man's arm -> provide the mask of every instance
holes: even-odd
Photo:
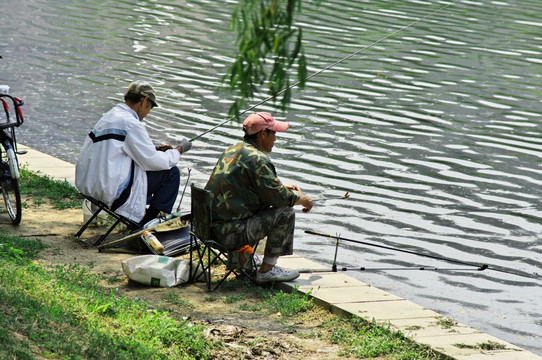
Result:
[[[298,192],[299,198],[295,204],[296,205],[302,205],[303,207],[303,212],[308,212],[312,209],[313,205],[313,200],[310,196],[303,194],[301,190],[297,185],[291,184],[285,184],[284,186],[289,190],[295,191]]]
[[[178,154],[183,154],[189,151],[192,146],[192,144],[188,139],[184,138],[178,141],[178,145],[175,149],[180,153]],[[157,151],[166,151],[174,148],[172,146],[168,144],[166,145],[160,145],[155,147]]]
[[[129,130],[124,143],[124,152],[131,158],[145,171],[155,171],[166,170],[176,165],[179,160],[180,155],[177,151],[167,150],[163,152],[156,149],[156,148],[142,124],[138,123],[129,129]]]

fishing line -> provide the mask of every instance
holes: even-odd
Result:
[[[371,268],[361,267],[357,268],[351,267],[345,267],[337,268],[337,258],[339,243],[341,239],[340,235],[335,236],[335,250],[334,257],[331,269],[296,269],[301,273],[327,272],[348,271],[379,271],[402,270],[421,270],[444,271],[472,271],[475,269],[469,268],[453,268],[455,269],[447,268],[439,268],[431,266],[430,267],[424,266],[399,267],[383,268]]]
[[[315,72],[310,75],[303,80],[305,82],[345,61],[374,46],[384,41],[405,30],[422,21],[444,10],[460,0],[453,0],[453,1],[435,10],[387,35],[361,48],[347,56],[342,58]],[[236,116],[240,116],[253,109],[271,100],[289,90],[299,85],[303,81],[299,80],[288,87],[282,90],[275,95],[272,95],[249,107]],[[203,136],[221,126],[234,119],[235,114],[217,125],[190,139],[191,142]]]

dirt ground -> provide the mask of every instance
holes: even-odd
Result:
[[[60,264],[76,263],[91,267],[91,271],[113,277],[118,277],[119,281],[112,284],[108,283],[103,285],[118,288],[121,295],[145,300],[158,309],[167,309],[171,315],[181,319],[190,319],[193,323],[204,324],[207,336],[222,342],[225,346],[214,354],[214,359],[350,359],[339,355],[340,350],[335,344],[307,335],[327,331],[319,326],[329,313],[317,307],[309,312],[290,318],[283,317],[279,314],[268,314],[262,311],[245,311],[240,309],[240,304],[256,305],[259,300],[252,291],[243,291],[242,287],[236,289],[220,288],[212,293],[207,293],[203,283],[186,284],[171,288],[156,288],[143,285],[128,280],[122,270],[121,261],[137,255],[107,250],[101,252],[76,240],[74,236],[82,224],[83,214],[82,209],[56,210],[49,204],[33,205],[30,200],[27,207],[23,209],[22,223],[17,227],[11,226],[7,214],[0,214],[0,226],[18,236],[39,239],[50,247],[41,252],[41,262],[55,265]],[[106,228],[95,227],[84,233],[83,240],[94,241]],[[106,241],[117,239],[123,236],[114,232]],[[233,303],[229,300],[241,297],[245,299]],[[182,299],[173,304],[168,298]]]

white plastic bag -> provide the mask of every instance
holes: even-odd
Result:
[[[143,255],[127,259],[121,262],[123,270],[127,277],[132,280],[143,284],[158,287],[171,287],[186,283],[189,279],[190,269],[190,261],[188,260],[156,255]],[[196,269],[197,264],[193,262],[192,269]],[[201,270],[198,269],[197,275],[201,274]]]

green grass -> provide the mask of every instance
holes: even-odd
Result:
[[[39,242],[0,235],[0,344],[0,359],[32,359],[37,354],[58,359],[209,359],[213,344],[205,339],[202,327],[191,324],[187,321],[178,321],[169,316],[167,312],[156,310],[146,302],[128,299],[118,295],[116,291],[99,286],[103,278],[78,265],[68,265],[49,268],[30,261],[37,256],[37,251],[21,251],[22,247],[39,250]]]
[[[25,194],[32,198],[33,204],[34,206],[38,206],[44,203],[48,200],[53,202],[55,208],[61,210],[71,208],[82,208],[82,198],[76,188],[74,187],[66,181],[55,180],[38,172],[29,171],[24,165],[20,170],[20,188],[21,194]]]
[[[179,307],[190,308],[194,308],[195,306],[188,300],[182,298],[177,295],[178,294],[172,293],[168,293],[162,297],[162,300],[173,305],[175,305]]]
[[[203,326],[175,319],[165,311],[159,311],[145,301],[129,299],[119,295],[116,290],[99,286],[107,277],[92,273],[89,268],[74,264],[52,267],[48,267],[32,262],[44,247],[39,240],[21,239],[0,233],[0,345],[0,359],[33,359],[39,356],[58,359],[210,359],[217,344],[205,339]],[[433,359],[446,359],[427,348],[412,342],[400,333],[381,326],[377,326],[358,317],[350,319],[330,315],[321,326],[322,333],[311,333],[310,337],[321,337],[341,346],[345,355],[365,359],[373,358],[410,360]],[[311,310],[314,306],[309,294],[302,294],[296,289],[291,293],[249,286],[245,288],[261,299],[258,311],[263,311],[264,315],[280,313],[282,317],[294,317]],[[185,307],[194,306],[171,292],[161,299],[165,302]],[[245,295],[234,295],[223,298],[229,304],[245,300]],[[241,310],[253,311],[257,309],[244,309],[242,304]]]
[[[484,343],[479,343],[475,345],[457,344],[452,344],[455,346],[459,348],[468,349],[477,349],[489,351],[494,350],[502,350],[506,349],[506,345],[498,343],[499,342],[490,341],[490,340]]]
[[[349,319],[343,318],[332,318],[324,325],[332,330],[328,336],[331,341],[342,346],[344,355],[352,356],[364,359],[378,358],[400,360],[415,360],[438,359],[446,360],[452,358],[436,353],[428,347],[414,342],[407,338],[399,331],[393,331],[388,327],[369,322],[359,317],[355,316]]]
[[[287,317],[295,315],[302,312],[305,312],[313,308],[314,304],[309,292],[304,294],[299,292],[297,286],[290,294],[282,291],[268,290],[257,288],[260,293],[260,296],[263,300],[263,304],[267,309],[269,313],[278,313],[282,316],[286,316]]]
[[[109,277],[91,273],[92,263],[87,267],[72,264],[50,267],[33,262],[45,247],[39,240],[17,238],[0,231],[0,359],[33,359],[37,358],[70,359],[207,359],[213,358],[213,350],[222,346],[205,339],[203,327],[171,316],[167,311],[159,310],[145,301],[123,297],[115,290],[100,286],[101,282],[116,283],[121,278],[119,274]],[[345,318],[327,313],[317,330],[299,334],[299,338],[321,338],[341,346],[344,355],[364,359],[427,360],[450,359],[412,341],[400,333],[367,321],[359,317]],[[304,316],[311,317],[314,305],[309,293],[303,294],[296,288],[290,293],[252,286],[237,280],[225,282],[223,288],[227,291],[241,288],[258,299],[257,305],[239,304],[240,311],[262,312],[258,316],[280,314],[281,319],[301,323]],[[34,206],[50,200],[59,209],[70,207],[81,207],[81,200],[76,189],[66,182],[57,181],[37,173],[30,172],[23,168],[21,172],[21,190],[34,200]],[[162,298],[163,302],[191,309],[194,305],[171,292]],[[222,298],[225,303],[232,304],[246,300],[245,295],[228,295]],[[205,301],[218,301],[219,297],[214,294],[204,298]],[[497,348],[496,344],[479,344],[480,348]],[[263,339],[253,339],[255,345]],[[297,328],[294,323],[292,333]]]
[[[437,322],[437,325],[439,325],[444,329],[450,329],[455,326],[457,325],[457,321],[453,320],[453,319],[441,317]]]

